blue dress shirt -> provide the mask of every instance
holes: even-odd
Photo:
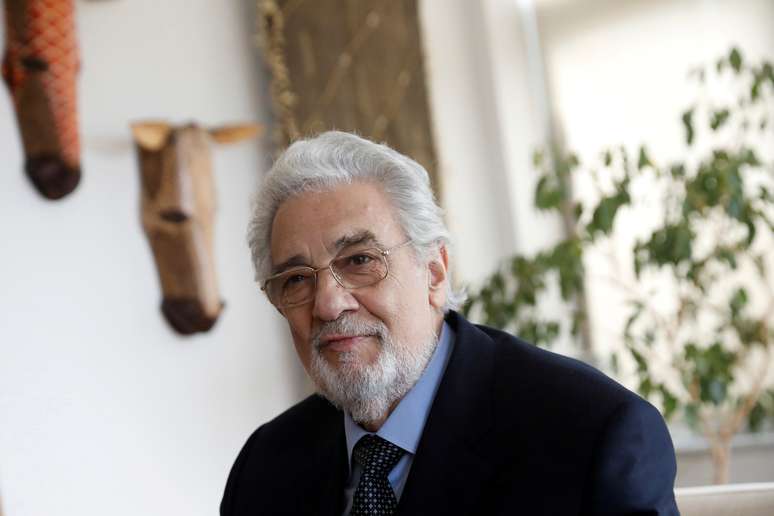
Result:
[[[428,415],[448,362],[454,345],[454,332],[444,320],[438,344],[426,368],[419,379],[398,404],[376,434],[406,451],[404,455],[390,472],[388,478],[398,501],[400,500]],[[344,413],[344,423],[350,470],[350,474],[345,489],[346,503],[344,515],[348,516],[351,509],[353,496],[361,475],[362,467],[352,457],[353,448],[360,438],[369,433],[356,423],[348,413]]]

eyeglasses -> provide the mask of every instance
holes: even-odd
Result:
[[[374,247],[355,250],[348,250],[344,253],[333,258],[327,266],[316,268],[301,266],[268,277],[260,288],[265,291],[270,301],[278,308],[289,308],[308,303],[314,299],[317,285],[317,273],[326,269],[330,269],[332,275],[338,284],[347,289],[355,289],[374,285],[387,277],[389,273],[389,268],[387,258],[391,252],[411,244],[411,240],[387,249],[382,249]]]

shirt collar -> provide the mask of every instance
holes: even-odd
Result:
[[[438,344],[427,366],[417,382],[408,392],[398,404],[376,434],[411,454],[415,454],[421,436],[431,407],[450,356],[454,342],[454,330],[444,321],[442,326]],[[351,459],[354,446],[363,436],[369,433],[354,421],[348,412],[344,413],[344,423],[349,462],[351,468]]]

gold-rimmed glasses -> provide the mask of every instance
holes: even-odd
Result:
[[[389,265],[387,259],[391,252],[411,244],[411,240],[386,249],[375,247],[369,247],[345,250],[331,260],[328,265],[317,268],[302,266],[295,267],[271,276],[265,279],[261,288],[265,291],[270,301],[278,308],[289,308],[308,303],[314,299],[317,285],[317,274],[326,269],[330,269],[332,276],[339,285],[347,289],[355,289],[374,285],[387,277],[389,273]]]

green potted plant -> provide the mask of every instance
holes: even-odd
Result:
[[[627,302],[628,315],[621,323],[620,347],[610,357],[612,371],[636,377],[637,391],[660,406],[667,420],[678,415],[707,438],[712,451],[715,483],[727,482],[730,439],[744,428],[756,430],[774,413],[774,391],[770,387],[774,364],[774,126],[774,69],[769,62],[747,63],[736,48],[711,66],[692,73],[702,90],[701,100],[681,114],[685,149],[680,160],[660,164],[642,145],[634,153],[622,147],[602,151],[598,163],[584,165],[571,153],[536,154],[535,163],[541,174],[534,197],[537,209],[552,211],[570,222],[566,237],[550,248],[530,256],[513,255],[472,294],[462,310],[474,319],[510,330],[539,345],[550,345],[565,331],[579,339],[586,322],[584,284],[604,276]],[[573,309],[570,323],[541,316],[538,303],[555,284],[563,300]],[[719,100],[708,92],[719,81],[730,82],[736,90],[732,98]],[[570,186],[586,181],[597,192],[593,198],[573,199]],[[600,253],[605,246],[620,248],[622,243],[628,249],[629,263],[619,260],[620,253]],[[637,220],[641,235],[631,239],[632,226],[620,223],[622,218]],[[608,257],[605,264],[588,265],[588,254]],[[656,300],[669,292],[667,304]]]

